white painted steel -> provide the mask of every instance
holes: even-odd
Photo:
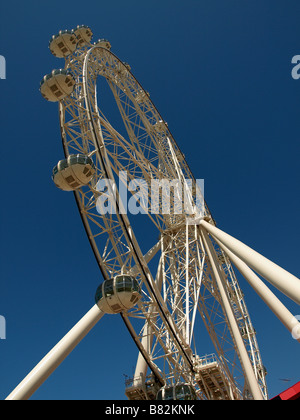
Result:
[[[300,279],[299,279],[290,273],[238,240],[207,222],[202,220],[200,224],[210,233],[236,255],[241,259],[255,271],[263,277],[279,290],[300,305]]]
[[[110,51],[110,43],[101,41],[94,46],[86,39],[78,43],[76,51],[66,59],[65,69],[71,72],[76,80],[76,87],[70,95],[61,100],[59,105],[61,133],[66,157],[78,153],[93,157],[96,169],[94,180],[74,193],[86,231],[105,281],[122,273],[134,273],[141,287],[143,295],[137,306],[121,315],[140,352],[136,370],[137,380],[132,383],[141,383],[141,377],[145,379],[148,366],[160,385],[173,385],[178,382],[187,382],[196,388],[200,399],[228,398],[241,399],[251,398],[245,385],[244,373],[238,358],[234,337],[220,298],[212,266],[197,225],[200,217],[212,218],[209,210],[204,201],[201,216],[196,205],[196,188],[189,190],[186,195],[188,214],[175,212],[175,204],[170,205],[170,214],[147,212],[151,228],[138,238],[139,229],[135,230],[135,220],[130,219],[119,199],[122,187],[117,182],[125,172],[129,182],[138,178],[146,182],[179,180],[183,186],[188,186],[187,180],[196,181],[167,125],[155,107],[148,94],[131,73],[129,65],[124,63]],[[214,244],[219,257],[222,272],[227,278],[227,287],[232,297],[227,301],[239,323],[245,345],[264,397],[267,393],[261,358],[250,317],[239,285],[229,260],[225,260],[221,250]],[[201,331],[197,322],[201,318],[217,352],[215,358],[218,368],[210,377],[214,384],[211,389],[208,381],[201,387],[200,368],[204,359],[199,356],[196,341]],[[97,104],[97,75],[107,81],[117,105],[127,133],[125,137],[116,131]],[[113,212],[106,214],[99,213],[99,182],[108,179],[112,182],[108,187],[109,197],[118,199],[113,204]],[[154,234],[152,244],[157,243],[147,254],[143,248],[147,234]],[[130,396],[142,395],[146,388],[144,383],[141,390],[130,390]],[[220,371],[223,377],[220,392],[215,393]],[[156,266],[151,259],[156,255],[159,262]],[[158,206],[163,206],[163,199],[159,198]],[[149,190],[148,198],[151,203],[152,198]]]
[[[290,312],[276,296],[263,282],[243,261],[234,254],[224,245],[220,241],[216,240],[216,241],[239,271],[266,304],[278,318],[288,330],[291,333],[298,324],[300,328],[300,323],[296,320],[294,315]],[[300,338],[296,341],[300,342]]]
[[[246,349],[234,314],[227,294],[222,273],[220,270],[218,261],[216,256],[215,251],[205,230],[202,230],[202,236],[206,249],[209,258],[211,263],[215,279],[217,283],[222,301],[234,339],[239,357],[245,374],[245,378],[248,383],[251,392],[255,400],[263,400],[263,397],[248,354]]]
[[[32,395],[44,382],[74,349],[79,343],[97,323],[102,317],[104,313],[100,311],[97,305],[94,305],[87,313],[59,342],[38,364],[24,379],[9,395],[6,400],[28,400]]]
[[[78,190],[75,194],[90,241],[103,275],[106,279],[123,272],[134,272],[140,282],[144,295],[138,307],[121,316],[141,352],[136,372],[139,383],[141,374],[145,377],[146,363],[162,382],[172,383],[181,377],[183,381],[195,381],[194,372],[195,338],[198,334],[196,318],[202,318],[216,348],[217,354],[226,355],[222,360],[224,370],[234,389],[235,379],[242,373],[235,353],[229,354],[227,348],[234,348],[230,331],[223,313],[214,290],[210,267],[206,262],[206,253],[195,224],[190,227],[192,217],[187,222],[184,214],[168,215],[147,213],[153,225],[153,231],[162,238],[160,250],[161,286],[156,284],[141,249],[143,242],[137,240],[132,222],[121,204],[115,215],[109,214],[102,216],[95,212],[96,191],[92,184],[89,190]],[[152,179],[180,180],[183,185],[187,184],[186,180],[194,178],[181,152],[167,126],[151,101],[148,94],[133,76],[128,65],[124,65],[112,52],[104,48],[86,46],[65,65],[76,76],[79,82],[73,96],[60,103],[60,120],[64,147],[67,155],[80,151],[93,156],[97,168],[95,179],[108,178],[112,180],[121,173],[127,173],[128,182],[138,178],[148,182]],[[114,129],[97,105],[96,90],[96,74],[105,78],[112,92],[128,134],[126,138]],[[242,297],[238,305],[231,301],[247,336],[247,348],[256,371],[260,371],[261,361],[256,339],[247,332],[252,330],[251,321]],[[231,266],[228,262],[224,268],[228,274],[230,286],[242,296]],[[188,191],[187,197],[189,209],[195,209],[195,192]],[[111,190],[111,197],[120,197],[120,191],[115,185]],[[143,317],[146,322],[141,331],[135,321]],[[262,374],[260,384],[266,396],[266,384]],[[208,208],[204,203],[204,216],[211,218]],[[244,381],[241,377],[240,392],[244,395]],[[214,325],[216,318],[219,325]]]

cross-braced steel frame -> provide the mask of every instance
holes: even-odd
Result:
[[[231,244],[229,235],[224,241],[202,196],[201,215],[196,204],[199,193],[196,181],[169,129],[146,92],[133,75],[128,66],[107,49],[89,44],[79,48],[66,59],[66,69],[71,71],[76,80],[76,87],[73,93],[59,103],[60,126],[65,156],[79,153],[92,157],[96,167],[96,173],[92,182],[74,192],[79,211],[90,242],[104,279],[109,279],[121,273],[129,273],[135,276],[142,289],[142,298],[134,308],[120,314],[136,345],[139,353],[135,375],[131,383],[132,392],[127,393],[128,398],[151,398],[145,385],[147,372],[151,372],[152,383],[158,387],[186,382],[194,386],[199,399],[268,399],[265,374],[255,332],[232,262],[241,270],[250,267],[247,257]],[[94,325],[103,315],[96,305],[74,328],[75,337],[61,340],[66,345],[62,356],[59,348],[54,348],[52,355],[41,362],[43,366],[48,365],[41,379],[35,371],[12,393],[11,398],[27,398],[54,369],[89,330],[86,324]],[[122,135],[111,125],[97,101],[97,79],[101,76],[108,82],[128,135]],[[155,180],[162,189],[164,179],[171,183],[177,180],[182,187],[191,179],[190,188],[184,188],[184,197],[188,204],[188,211],[183,208],[178,212],[175,188],[165,189],[155,201],[150,187]],[[126,211],[123,192],[129,195],[145,218],[141,224],[135,214]],[[204,329],[215,352],[211,359],[205,355]],[[136,195],[137,189],[128,189],[128,183],[134,186],[137,179],[140,195]],[[106,190],[100,189],[101,181],[106,182]],[[258,285],[259,280],[256,276],[253,282]],[[266,301],[270,298],[268,289]],[[163,210],[168,203],[168,211]]]

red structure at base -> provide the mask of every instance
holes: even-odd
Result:
[[[299,400],[300,402],[300,382],[299,382],[294,385],[281,393],[275,397],[270,400]]]

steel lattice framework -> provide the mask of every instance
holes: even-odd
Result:
[[[197,224],[189,224],[184,213],[176,214],[176,208],[171,208],[169,214],[147,212],[159,239],[148,252],[144,253],[135,235],[133,221],[120,207],[118,189],[107,191],[107,197],[115,197],[115,211],[104,214],[98,211],[97,204],[100,195],[98,186],[101,179],[112,179],[112,186],[120,184],[120,173],[127,173],[128,181],[143,180],[149,185],[152,180],[195,180],[185,160],[168,127],[150,99],[149,95],[138,82],[127,66],[108,49],[89,45],[76,50],[66,61],[66,67],[76,78],[76,89],[73,94],[60,102],[60,122],[64,148],[66,156],[77,153],[93,156],[97,170],[94,184],[75,192],[76,200],[90,241],[104,278],[108,279],[121,272],[134,273],[142,286],[143,298],[138,307],[121,315],[142,355],[145,365],[140,361],[139,370],[145,375],[147,365],[161,385],[182,382],[192,383],[197,388],[200,399],[213,397],[198,368],[201,359],[198,355],[193,338],[202,332],[195,329],[197,315],[203,320],[218,355],[218,362],[226,380],[226,397],[242,398],[250,396],[244,376],[235,342],[232,337],[225,312]],[[214,241],[214,249],[221,267],[230,301],[263,395],[267,398],[265,375],[254,331],[242,293],[230,261]],[[97,104],[97,76],[105,78],[112,92],[128,134],[126,138],[113,128]],[[159,254],[156,274],[149,269],[148,264],[155,254]],[[204,217],[214,223],[208,207],[204,204]],[[196,191],[190,188],[192,204],[196,203]],[[147,205],[155,206],[149,190]]]
[[[199,399],[267,399],[266,372],[262,362],[254,328],[233,265],[298,341],[295,331],[300,331],[300,323],[262,281],[259,275],[300,305],[300,280],[217,227],[203,196],[203,190],[198,185],[168,127],[144,89],[131,72],[130,67],[110,51],[110,45],[107,41],[90,44],[92,31],[83,25],[75,31],[60,31],[58,35],[52,37],[50,48],[54,55],[65,56],[65,68],[54,71],[42,79],[41,92],[46,99],[59,102],[59,118],[65,158],[56,168],[58,175],[63,161],[65,165],[82,158],[94,172],[84,166],[88,180],[72,188],[85,229],[106,285],[118,278],[128,278],[135,282],[139,299],[130,294],[132,305],[121,312],[121,316],[138,350],[138,358],[134,377],[126,382],[126,395],[130,400],[154,399],[167,390],[182,386]],[[40,362],[6,399],[28,399],[103,316],[106,309],[96,303],[90,310]],[[97,102],[97,83],[101,78],[107,82],[122,122],[122,131],[115,120],[113,126]],[[102,92],[100,88],[100,104],[102,104]]]

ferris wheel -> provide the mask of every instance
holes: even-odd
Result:
[[[95,305],[29,374],[7,399],[28,399],[34,392],[99,320],[106,314],[120,314],[129,333],[137,347],[137,359],[134,377],[126,381],[125,394],[129,400],[224,399],[268,399],[266,376],[255,333],[242,291],[232,264],[236,267],[289,330],[295,328],[295,319],[257,275],[263,277],[299,304],[300,288],[298,279],[218,228],[204,199],[202,190],[190,169],[168,126],[151,100],[149,94],[132,74],[130,66],[122,61],[112,52],[109,41],[102,39],[92,44],[92,30],[86,26],[78,26],[76,30],[60,32],[50,40],[49,48],[54,55],[65,60],[64,69],[54,70],[43,78],[40,89],[46,100],[59,103],[59,119],[65,157],[53,168],[53,181],[63,191],[73,191],[83,224],[104,280],[95,292]],[[101,90],[97,86],[100,76],[107,82],[123,122],[122,130],[106,117],[101,103]],[[213,351],[206,352],[203,342]]]

